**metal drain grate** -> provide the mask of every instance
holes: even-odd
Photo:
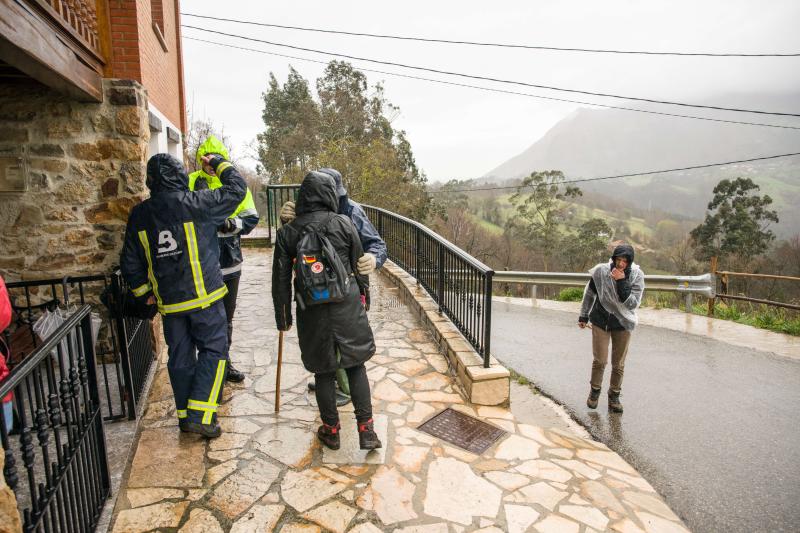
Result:
[[[447,408],[418,427],[419,430],[473,453],[480,455],[507,433],[505,431],[466,414]]]

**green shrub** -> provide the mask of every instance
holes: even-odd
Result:
[[[558,301],[566,302],[573,301],[581,301],[583,298],[583,288],[577,287],[570,287],[561,290],[555,299]]]
[[[782,325],[781,330],[782,332],[787,334],[796,336],[800,336],[800,318],[795,318],[797,319],[785,321]]]

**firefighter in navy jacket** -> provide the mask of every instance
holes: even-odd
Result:
[[[199,433],[208,437],[217,437],[222,432],[215,420],[225,378],[227,355],[227,318],[222,300],[227,292],[220,269],[217,230],[244,199],[246,187],[243,179],[232,165],[219,156],[206,156],[202,160],[212,168],[223,184],[219,189],[189,192],[187,175],[181,162],[167,154],[156,154],[147,163],[147,183],[152,196],[133,208],[129,217],[121,259],[122,273],[136,297],[154,301],[163,317],[164,333],[169,353],[168,369],[181,430]]]

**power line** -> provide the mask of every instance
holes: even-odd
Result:
[[[667,173],[730,165],[735,164],[775,159],[800,155],[800,151],[796,153],[792,153],[761,157],[732,161],[691,166],[685,167],[651,171],[590,178],[581,178],[559,182],[559,184],[565,184],[606,180]],[[465,192],[490,191],[497,190],[517,189],[521,187],[519,184],[515,186],[505,186],[465,189],[443,189],[435,191],[427,191],[431,194],[437,194]]]
[[[733,124],[767,127],[785,129],[800,130],[800,126],[793,126],[730,120],[665,112],[605,104],[546,96],[494,88],[466,84],[411,75],[358,67],[361,71],[387,75],[402,78],[436,83],[446,85],[480,90],[490,92],[515,95],[547,100],[593,106],[672,117]],[[324,61],[267,51],[197,38],[184,36],[185,39],[208,44],[291,59],[325,65],[329,64]]]
[[[721,57],[799,57],[800,53],[721,53],[699,52],[647,51],[558,47],[550,46],[484,42],[406,36],[387,34],[377,34],[295,26],[233,19],[187,13],[181,13],[182,16],[266,27],[331,34],[399,40],[448,44],[469,45],[473,46],[567,52],[640,55],[665,56]]]
[[[368,62],[435,73],[440,74],[500,83],[524,86],[528,87],[595,96],[669,105],[716,110],[780,116],[800,117],[798,113],[771,112],[767,111],[694,104],[660,100],[572,89],[523,82],[455,72],[411,65],[344,54],[336,52],[331,52],[280,43],[249,37],[188,25],[182,25],[182,27],[244,40],[286,48]]]

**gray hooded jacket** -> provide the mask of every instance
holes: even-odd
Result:
[[[586,285],[580,313],[581,321],[586,320],[582,317],[588,317],[597,301],[608,312],[614,315],[625,330],[632,331],[638,323],[636,309],[640,306],[645,286],[643,272],[639,266],[633,262],[633,249],[628,245],[622,245],[615,248],[611,262],[601,263],[589,270],[592,280]],[[624,281],[627,286],[625,292],[630,292],[623,302],[620,298],[617,283],[611,276],[611,271],[614,257],[628,257],[629,265],[625,272],[626,276]]]

